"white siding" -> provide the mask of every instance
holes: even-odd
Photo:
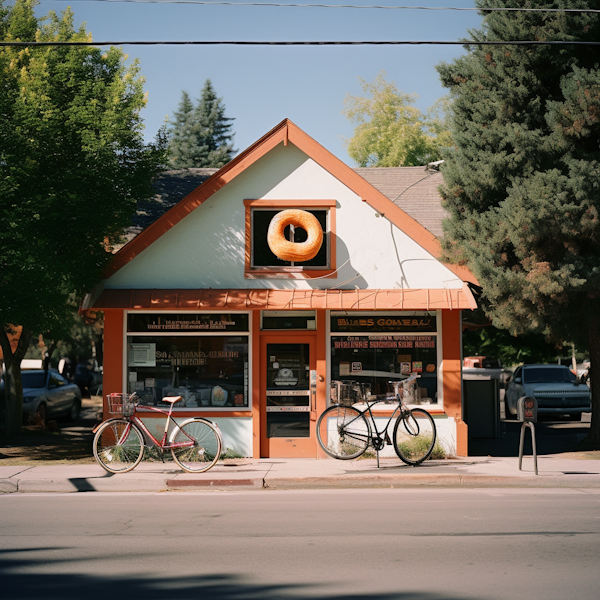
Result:
[[[462,288],[462,281],[407,235],[395,227],[353,192],[292,144],[286,147],[279,145],[206,201],[106,281],[106,288],[130,288],[185,289],[224,288],[319,289],[335,287],[342,289],[412,288],[417,289]],[[337,233],[337,266],[341,267],[336,277],[318,280],[244,279],[245,233],[245,218],[244,199],[289,200],[292,205],[296,199],[324,199],[337,201],[336,223]]]

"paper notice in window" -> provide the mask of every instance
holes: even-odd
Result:
[[[128,354],[128,366],[133,367],[156,367],[156,343],[133,343],[129,345]]]

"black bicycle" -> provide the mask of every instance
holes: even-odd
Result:
[[[326,409],[320,416],[317,423],[317,438],[324,451],[334,458],[346,460],[356,458],[365,453],[370,444],[376,452],[379,465],[379,453],[386,444],[392,444],[398,457],[407,464],[415,466],[426,460],[432,453],[437,436],[434,420],[426,410],[419,408],[409,409],[404,402],[399,389],[414,381],[418,377],[414,374],[402,381],[395,383],[395,400],[397,404],[382,432],[378,430],[371,407],[382,402],[389,402],[390,398],[372,401],[365,397],[366,409],[361,411],[352,405],[342,404],[335,404]],[[389,426],[396,417],[391,441],[388,432]]]

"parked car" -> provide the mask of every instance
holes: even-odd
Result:
[[[37,415],[43,423],[48,418],[65,416],[72,420],[77,420],[81,409],[81,393],[77,385],[69,382],[60,374],[56,371],[50,369],[47,373],[43,370],[30,370],[22,372],[23,396],[23,412],[25,421],[31,415]]]
[[[505,397],[505,405],[507,412],[514,416],[517,412],[517,400],[524,396],[535,397],[538,403],[538,415],[568,415],[574,419],[580,419],[582,413],[591,411],[591,396],[589,387],[585,384],[580,383],[576,375],[565,365],[531,364],[518,367],[507,387]]]

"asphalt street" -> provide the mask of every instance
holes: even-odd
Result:
[[[600,580],[596,562],[600,545],[600,490],[491,489],[487,490],[368,490],[280,491],[269,493],[241,492],[126,494],[15,494],[0,496],[0,575],[4,600],[54,598],[64,600],[114,598],[247,600],[251,599],[390,600],[502,600],[507,598],[532,600],[597,599]]]

